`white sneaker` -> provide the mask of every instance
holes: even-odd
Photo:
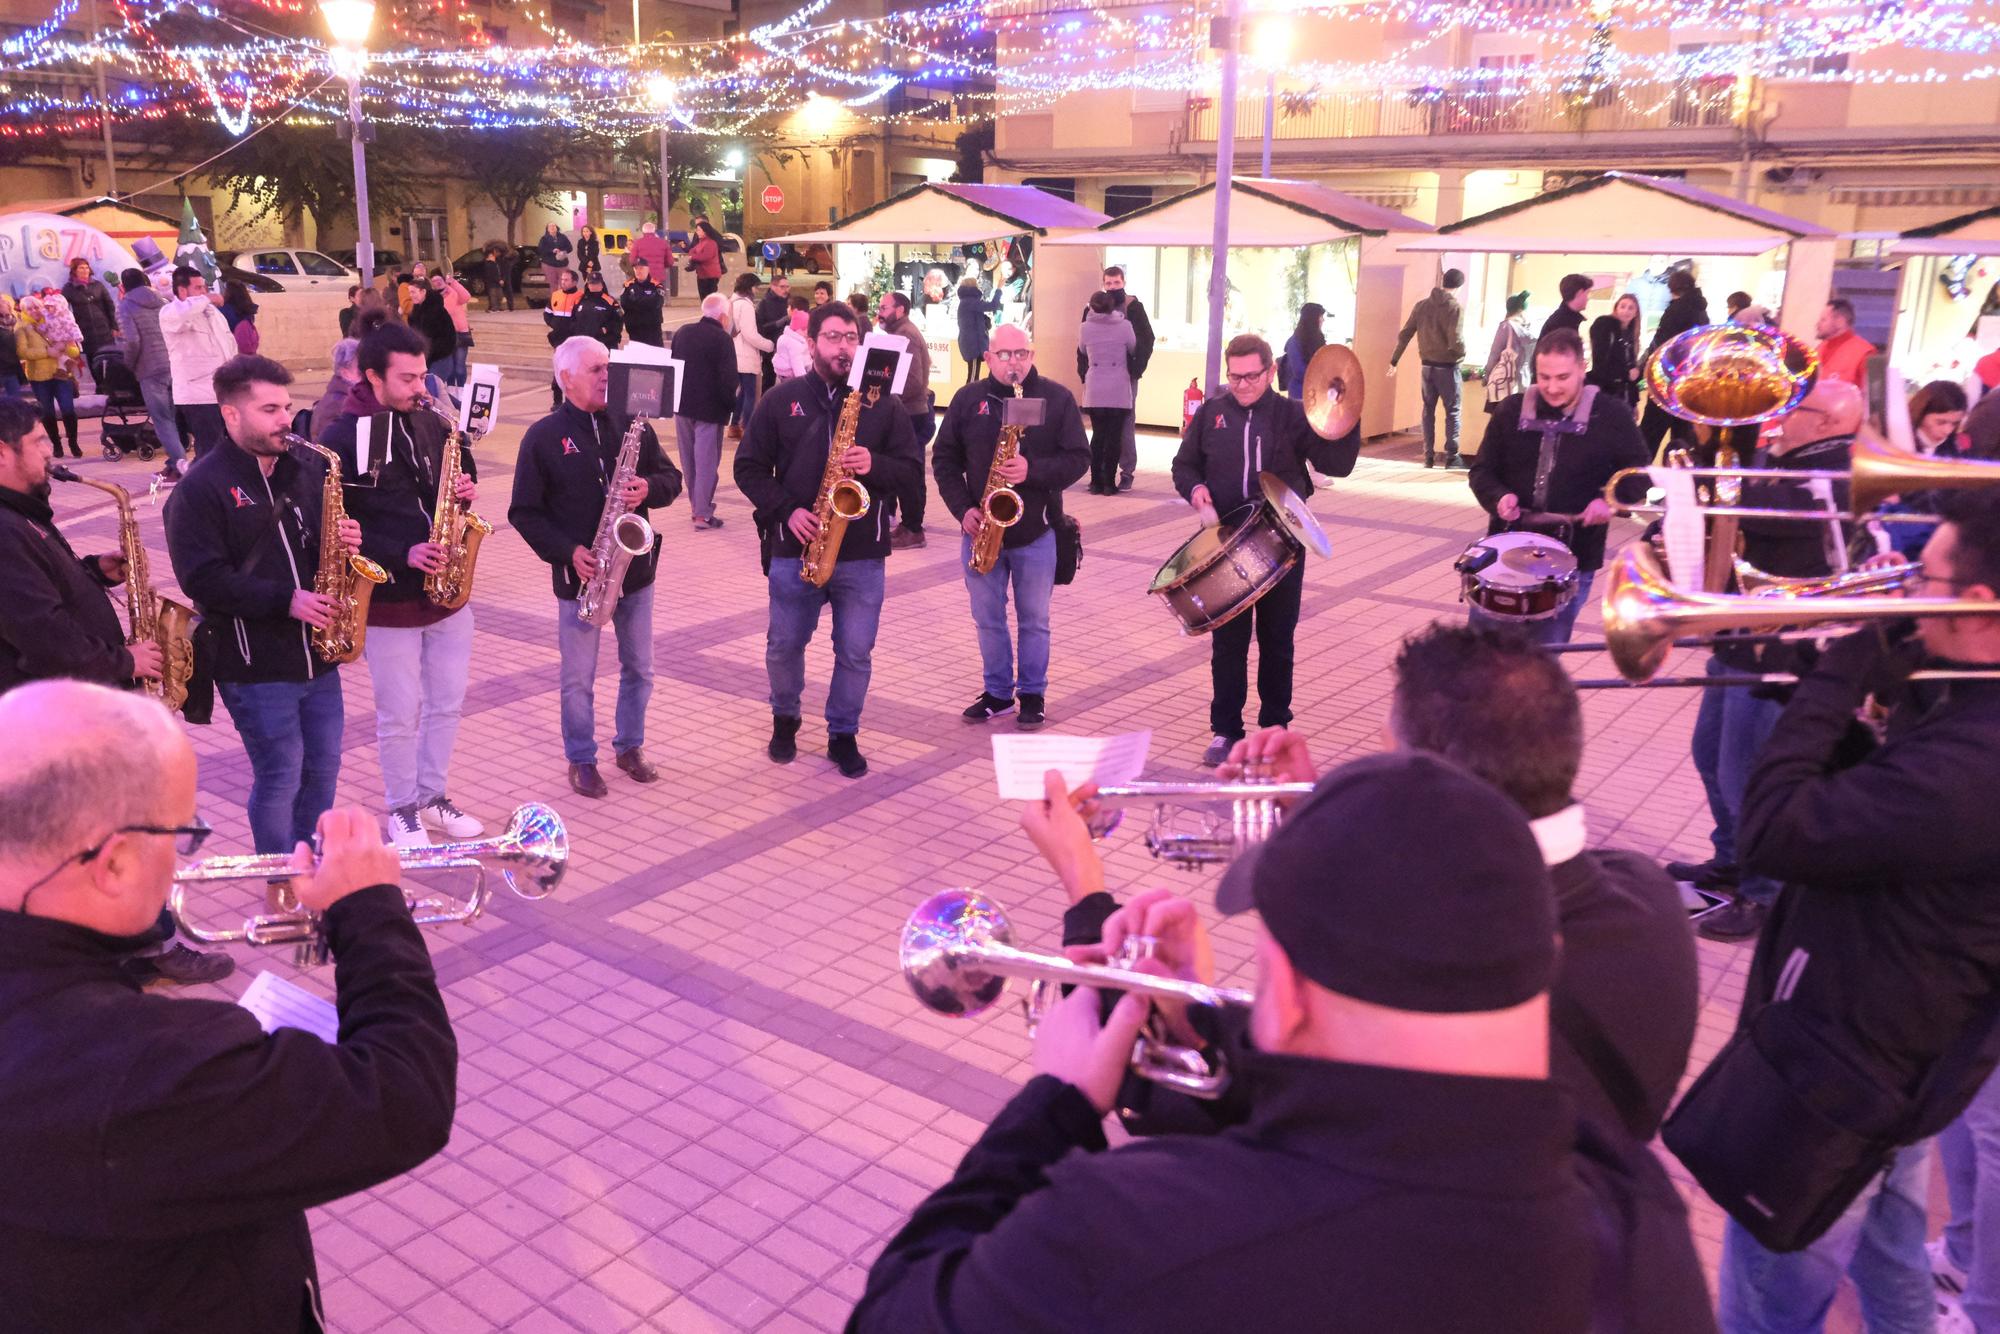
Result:
[[[431,841],[420,819],[415,806],[404,806],[393,810],[388,817],[388,839],[391,845],[397,847],[428,846]]]
[[[472,839],[482,835],[485,827],[482,822],[462,811],[447,797],[441,795],[420,807],[418,813],[423,825],[428,829],[445,835],[452,840]]]
[[[1963,1293],[1967,1280],[1966,1272],[1950,1260],[1945,1236],[1940,1236],[1926,1244],[1925,1250],[1936,1287],[1942,1291],[1955,1297]]]
[[[1958,1297],[1940,1291],[1937,1297],[1937,1307],[1934,1334],[1977,1334],[1977,1329],[1973,1321],[1964,1310]]]

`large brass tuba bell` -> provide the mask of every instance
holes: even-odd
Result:
[[[1776,328],[1713,324],[1690,329],[1661,346],[1647,363],[1646,382],[1650,400],[1665,411],[1692,422],[1718,426],[1746,425],[1782,416],[1796,407],[1817,380],[1818,360],[1815,351]]]

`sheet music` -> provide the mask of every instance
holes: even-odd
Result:
[[[338,1041],[338,1014],[333,1003],[267,971],[260,971],[237,1003],[256,1017],[263,1030],[270,1033],[281,1027],[295,1028],[315,1035],[330,1044]]]
[[[1656,465],[1649,470],[1653,485],[1663,491],[1666,513],[1663,528],[1671,579],[1676,586],[1697,591],[1705,587],[1706,534],[1704,516],[1696,495],[1695,480],[1688,469]]]
[[[1105,738],[1052,735],[994,735],[992,741],[998,791],[1001,800],[1041,800],[1044,792],[1044,776],[1049,769],[1059,770],[1070,789],[1087,782],[1102,784],[1131,782],[1143,772],[1150,745],[1151,731],[1138,731]]]

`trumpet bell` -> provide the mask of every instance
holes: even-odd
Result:
[[[986,944],[1013,945],[1013,929],[1004,911],[994,900],[969,888],[943,890],[929,897],[908,917],[902,932],[899,955],[903,975],[920,1002],[934,1013],[964,1017],[980,1014],[997,1002],[1005,988],[1007,977],[984,969],[967,953],[968,947]]]
[[[538,900],[554,893],[566,873],[569,851],[566,829],[559,815],[549,806],[531,802],[516,809],[501,837],[493,843],[490,859],[500,867],[503,878],[511,890],[523,899]]]
[[[1647,366],[1646,381],[1650,399],[1667,412],[1692,422],[1714,426],[1748,425],[1784,415],[1797,406],[1818,379],[1818,359],[1814,350],[1776,328],[1713,324],[1686,331],[1659,348]]]
[[[1307,421],[1316,434],[1327,439],[1339,439],[1353,431],[1360,421],[1365,401],[1365,378],[1358,358],[1347,345],[1327,344],[1316,353],[1307,366],[1303,383],[1303,401]]]

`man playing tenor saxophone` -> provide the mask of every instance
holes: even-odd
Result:
[[[592,549],[608,505],[637,514],[668,505],[682,492],[682,474],[663,454],[651,426],[640,428],[635,468],[614,496],[610,483],[620,474],[621,428],[607,413],[608,353],[597,340],[580,336],[566,339],[554,353],[554,370],[565,403],[529,428],[521,442],[509,512],[510,524],[550,567],[558,609],[561,728],[571,787],[582,796],[600,799],[609,791],[596,765],[593,688],[601,630],[579,616],[578,594],[599,575],[600,558]],[[629,561],[612,614],[620,667],[613,747],[617,766],[639,783],[652,783],[660,775],[643,755],[645,714],[653,682],[652,633],[655,576],[660,544],[656,534],[647,548]]]
[[[427,845],[432,830],[451,840],[473,839],[484,831],[481,822],[457,808],[447,793],[447,771],[458,728],[472,654],[474,623],[470,606],[444,607],[427,595],[427,577],[444,569],[450,552],[432,539],[440,485],[449,476],[456,500],[469,506],[476,494],[473,452],[424,401],[427,343],[407,325],[384,321],[362,334],[357,352],[358,382],[319,441],[339,454],[347,509],[362,527],[362,552],[389,572],[389,581],[375,590],[369,603],[364,651],[373,685],[378,743],[392,845]]]

